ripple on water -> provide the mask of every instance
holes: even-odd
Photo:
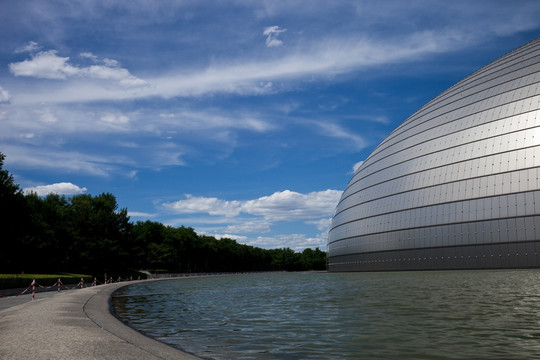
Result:
[[[120,289],[113,298],[113,307],[118,316],[135,328],[159,340],[206,358],[219,359],[433,359],[518,359],[540,357],[540,270],[520,270],[516,271],[459,271],[371,273],[276,273],[187,278],[156,282],[141,283]]]

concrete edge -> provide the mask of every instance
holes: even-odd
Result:
[[[140,281],[112,284],[104,286],[99,286],[99,291],[89,297],[84,305],[83,310],[87,317],[102,329],[144,351],[163,359],[196,360],[201,358],[156,340],[143,334],[122,322],[112,313],[111,300],[114,292],[122,287],[131,285]],[[147,282],[152,280],[143,280]]]

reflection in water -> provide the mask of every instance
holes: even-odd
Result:
[[[113,298],[113,307],[117,315],[135,328],[152,337],[203,357],[218,359],[475,359],[511,359],[540,358],[540,270],[517,270],[513,271],[462,271],[363,273],[275,273],[180,279],[136,284],[119,290]]]

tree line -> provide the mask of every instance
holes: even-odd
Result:
[[[0,227],[2,234],[0,242],[0,273],[50,273],[73,272],[92,274],[112,273],[127,274],[141,270],[169,272],[227,272],[284,270],[289,271],[326,270],[326,253],[318,249],[306,249],[299,253],[289,248],[275,249],[265,249],[237,243],[234,239],[198,235],[191,227],[173,227],[152,221],[131,222],[126,208],[120,209],[114,195],[106,193],[95,196],[84,194],[69,197],[52,194],[42,197],[34,193],[24,194],[9,172],[3,169],[4,155],[0,152]]]

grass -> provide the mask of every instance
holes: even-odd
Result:
[[[80,282],[81,278],[83,278],[85,283],[89,284],[93,281],[93,277],[89,275],[75,274],[0,274],[0,289],[23,288],[28,287],[34,278],[38,284],[42,286],[50,286],[56,283],[59,278],[63,284],[75,284]]]

